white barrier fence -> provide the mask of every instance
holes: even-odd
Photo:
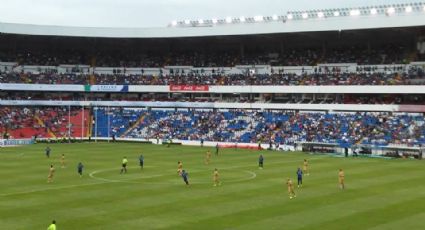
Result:
[[[16,146],[23,145],[33,144],[34,142],[34,140],[32,139],[0,139],[0,147]]]

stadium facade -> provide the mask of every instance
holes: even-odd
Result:
[[[4,138],[18,139],[34,137],[43,138],[60,138],[64,137],[145,140],[168,139],[195,144],[204,139],[209,142],[261,144],[275,148],[301,143],[298,147],[314,149],[328,144],[332,151],[343,151],[354,146],[361,148],[368,146],[377,154],[385,154],[399,148],[407,154],[419,155],[425,141],[425,90],[425,10],[423,2],[399,5],[292,12],[280,16],[220,19],[207,19],[203,21],[177,21],[164,28],[88,28],[0,23],[0,88],[2,121],[0,130]]]

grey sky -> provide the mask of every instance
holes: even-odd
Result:
[[[0,22],[28,23],[32,24],[55,25],[89,26],[110,27],[163,27],[173,20],[224,18],[228,16],[236,17],[245,16],[284,14],[290,10],[301,10],[331,8],[350,7],[414,2],[416,1],[394,0],[281,0],[0,0]]]

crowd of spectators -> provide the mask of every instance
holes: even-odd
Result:
[[[379,113],[366,112],[348,113],[332,113],[281,111],[229,110],[216,111],[212,110],[151,110],[116,108],[99,108],[90,115],[87,110],[85,116],[94,118],[92,135],[102,137],[113,135],[137,138],[196,140],[250,143],[260,143],[286,144],[300,141],[330,143],[335,143],[346,146],[357,144],[367,144],[380,145],[397,144],[414,145],[425,144],[425,120],[423,114]],[[0,107],[0,133],[6,138],[11,136],[15,138],[32,137],[50,137],[55,136],[60,137],[67,135],[69,122],[77,127],[81,122],[81,109],[71,107],[70,114],[66,107]],[[71,135],[77,135],[81,134],[81,128],[71,127]]]
[[[403,73],[363,72],[353,73],[332,72],[324,73],[302,74],[288,74],[284,73],[264,74],[198,74],[194,73],[182,74],[172,74],[160,76],[147,75],[105,74],[91,76],[86,74],[69,74],[47,73],[36,74],[7,72],[0,73],[0,83],[15,83],[38,84],[78,84],[82,85],[91,84],[120,85],[275,85],[288,86],[311,85],[425,85],[425,75],[423,71],[413,71],[415,72]]]
[[[380,113],[308,113],[277,111],[247,111],[243,110],[225,111],[204,111],[198,110],[180,111],[153,110],[138,112],[144,118],[137,127],[127,134],[128,137],[145,138],[156,138],[167,139],[171,138],[185,140],[200,140],[251,143],[271,143],[284,144],[299,141],[330,143],[338,143],[342,145],[365,144],[385,145],[392,144],[404,144],[411,145],[425,143],[425,123],[423,115]],[[121,119],[115,115],[115,119]]]
[[[70,112],[67,107],[6,107],[2,106],[0,109],[0,132],[4,138],[10,137],[17,138],[46,137],[53,137],[51,136],[61,137],[67,135],[69,131],[68,126],[70,117],[72,122],[75,117],[79,115],[81,109],[72,107]],[[75,130],[71,127],[72,134]],[[79,125],[81,125],[81,119],[80,121]]]
[[[144,53],[124,52],[114,52],[98,51],[93,54],[83,54],[73,51],[64,52],[51,54],[42,52],[29,52],[11,53],[0,52],[0,61],[18,62],[21,65],[35,65],[56,66],[62,64],[78,64],[91,65],[99,67],[149,67],[176,66],[215,67],[232,67],[236,65],[262,65],[285,66],[306,66],[315,65],[319,63],[355,63],[364,65],[379,64],[402,64],[407,63],[411,50],[399,44],[391,44],[373,48],[361,46],[348,46],[324,49],[319,47],[311,48],[302,48],[280,50],[279,52],[273,51],[247,51],[242,54],[234,50],[222,51],[188,51],[182,52],[176,51],[165,53],[160,53],[148,52]],[[419,54],[416,58],[423,58]]]

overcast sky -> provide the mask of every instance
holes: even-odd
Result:
[[[235,17],[246,16],[284,14],[288,11],[293,10],[298,10],[334,8],[364,6],[388,4],[395,3],[407,3],[416,1],[394,0],[284,0],[0,0],[0,22],[28,23],[33,24],[54,25],[112,27],[163,27],[173,20],[222,18],[229,16]]]

